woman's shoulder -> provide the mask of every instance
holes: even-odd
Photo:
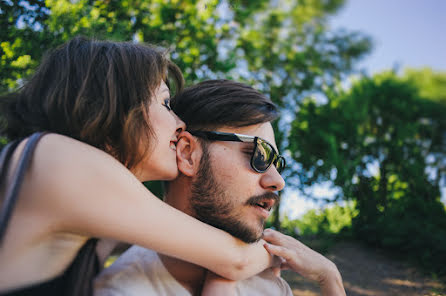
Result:
[[[57,153],[65,153],[69,152],[76,153],[87,153],[106,154],[105,152],[94,147],[88,144],[73,138],[61,134],[51,133],[47,133],[42,136],[39,145],[40,149],[40,153],[46,154]]]
[[[121,164],[109,154],[95,147],[83,142],[64,135],[52,133],[48,133],[43,136],[36,148],[34,155],[34,161],[36,164],[36,168],[40,168],[45,169],[45,167],[59,170],[66,171],[70,168],[87,168],[84,166],[91,168],[98,165],[101,166],[106,165],[110,162],[119,165]]]
[[[38,141],[33,152],[30,160],[27,165],[26,175],[21,190],[26,192],[30,189],[35,192],[32,196],[39,195],[38,193],[44,189],[45,193],[49,187],[56,191],[62,191],[71,187],[65,180],[71,180],[74,182],[90,177],[89,170],[100,169],[107,166],[110,163],[118,163],[117,166],[121,164],[108,154],[90,145],[67,136],[53,133],[46,133]],[[7,181],[12,181],[19,165],[26,146],[32,139],[35,135],[34,134],[21,141],[15,150],[8,166]]]
[[[88,144],[63,135],[50,133],[45,135],[38,144],[34,153],[30,174],[32,181],[37,187],[42,188],[41,184],[45,184],[52,188],[60,190],[65,192],[70,189],[75,189],[83,184],[91,186],[93,181],[98,184],[109,183],[111,179],[114,181],[127,175],[129,178],[134,178],[133,174],[121,163],[109,154]],[[112,183],[107,186],[112,186]]]
[[[9,160],[5,160],[8,162],[6,176],[6,180],[9,184],[17,173],[20,164],[27,166],[26,175],[28,176],[33,173],[38,172],[40,176],[45,176],[44,172],[51,168],[56,164],[62,164],[65,166],[70,163],[70,155],[88,155],[92,153],[97,153],[93,147],[88,147],[89,145],[63,135],[50,133],[35,133],[21,140],[16,140],[17,144],[16,148],[12,145],[13,152]],[[57,176],[57,174],[53,174],[53,176]]]
[[[39,158],[43,156],[48,156],[50,160],[58,155],[63,155],[67,156],[71,154],[82,155],[96,154],[103,155],[103,157],[110,157],[107,153],[88,144],[70,137],[61,134],[51,133],[43,133],[39,132],[31,135],[20,141],[20,142],[14,152],[13,157],[13,161],[19,158],[25,147],[32,139],[38,141],[33,156]]]
[[[123,165],[107,153],[83,142],[64,135],[49,133],[44,135],[39,141],[33,153],[31,161],[28,166],[22,188],[22,195],[24,199],[53,199],[60,200],[61,195],[66,202],[73,192],[80,193],[87,191],[93,182],[102,180],[111,176],[131,174]],[[24,150],[26,143],[30,140],[30,136],[20,143],[13,155],[8,173],[8,181],[12,180],[14,173],[14,168],[18,168],[20,156]]]

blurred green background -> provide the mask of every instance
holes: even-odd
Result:
[[[329,183],[336,193],[326,199],[326,204],[322,210],[313,209],[297,219],[281,215],[286,209],[276,210],[269,224],[292,235],[326,237],[331,240],[348,239],[392,251],[430,273],[441,276],[446,274],[446,211],[441,199],[441,189],[446,186],[446,73],[427,68],[386,71],[367,76],[355,67],[372,50],[372,39],[363,32],[331,29],[329,22],[345,5],[345,0],[231,1],[68,0],[22,1],[2,0],[0,9],[0,92],[4,93],[19,87],[33,72],[46,51],[78,35],[121,41],[146,42],[169,48],[171,58],[182,70],[188,85],[205,79],[226,78],[247,83],[270,97],[282,109],[282,116],[275,124],[278,147],[287,157],[288,167],[285,174],[288,190],[311,199],[310,186]]]

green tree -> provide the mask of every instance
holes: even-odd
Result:
[[[0,25],[2,29],[0,31],[0,94],[17,87],[22,80],[30,75],[40,59],[43,53],[47,48],[47,41],[45,32],[44,24],[48,17],[48,11],[43,0],[18,1],[12,1],[2,0],[0,3]]]
[[[353,202],[349,202],[342,206],[335,204],[329,206],[321,210],[312,209],[305,213],[301,218],[294,220],[289,220],[287,216],[282,223],[283,230],[285,230],[291,235],[296,235],[296,227],[299,232],[299,235],[306,236],[325,234],[338,234],[343,230],[351,227],[352,219],[358,214]]]
[[[187,83],[213,78],[228,78],[248,83],[268,95],[281,107],[288,118],[293,118],[303,98],[310,93],[321,93],[330,88],[353,71],[354,63],[370,50],[371,41],[361,33],[330,29],[327,19],[342,8],[345,0],[311,0],[247,1],[243,0],[221,1],[216,0],[198,1],[126,0],[122,1],[104,0],[67,0],[21,1],[16,5],[14,1],[3,0],[1,12],[2,18],[8,20],[8,39],[4,42],[12,42],[18,38],[28,41],[24,47],[12,47],[9,58],[2,60],[0,87],[3,91],[15,87],[17,81],[25,79],[33,70],[43,53],[43,49],[53,47],[77,35],[82,35],[104,39],[150,42],[170,49],[171,57],[183,70]],[[284,149],[288,136],[287,120],[275,123],[278,146]],[[17,60],[21,66],[20,71],[5,71]],[[27,14],[31,15],[23,29],[21,18]],[[280,226],[278,213],[274,224]],[[30,37],[25,37],[25,30]]]
[[[28,27],[46,35],[51,42],[43,45],[49,47],[63,42],[77,35],[84,35],[102,39],[143,41],[162,45],[172,50],[172,58],[178,63],[185,73],[187,81],[192,82],[206,78],[217,77],[226,77],[249,81],[266,91],[275,95],[273,99],[280,103],[292,89],[298,94],[316,87],[320,89],[324,84],[332,84],[335,78],[350,71],[354,62],[370,49],[370,41],[358,32],[332,31],[327,24],[328,17],[336,12],[342,7],[344,0],[280,1],[224,1],[211,0],[205,1],[189,1],[133,0],[122,1],[100,0],[48,0],[44,1],[19,1],[28,5],[4,5],[17,16],[8,29],[12,35],[17,34],[13,29],[20,26],[17,21],[22,15],[31,14],[39,17],[30,18]],[[38,10],[32,5],[38,5]]]
[[[436,85],[427,81],[414,83],[413,78],[419,74],[413,70],[403,77],[397,77],[393,72],[383,73],[370,78],[363,78],[353,84],[350,90],[330,93],[328,104],[320,105],[310,98],[306,100],[292,125],[289,148],[295,160],[303,166],[298,175],[304,187],[323,181],[330,181],[342,191],[336,198],[353,199],[359,212],[353,221],[353,230],[356,236],[370,243],[398,250],[402,253],[415,254],[422,251],[426,263],[440,269],[438,259],[446,253],[446,213],[440,199],[440,184],[445,182],[446,136],[443,132],[446,128],[446,105],[438,98],[433,99],[424,95],[440,93],[434,87],[428,92],[424,89],[419,89],[420,85]],[[444,77],[442,73],[431,73],[433,77]]]
[[[416,85],[419,90],[422,97],[430,99],[430,100],[446,104],[446,73],[439,72],[435,72],[429,68],[424,68],[419,70],[411,69],[407,69],[402,77],[415,85]]]

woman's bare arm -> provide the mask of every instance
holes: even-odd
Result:
[[[64,232],[96,237],[110,238],[135,244],[200,265],[228,279],[237,280],[243,279],[258,273],[272,264],[272,257],[263,247],[262,243],[246,244],[224,232],[201,222],[177,210],[158,199],[143,186],[124,166],[107,154],[88,145],[63,136],[51,134],[43,138],[36,150],[34,160],[26,186],[34,193],[34,210],[42,212],[48,226],[55,232]]]

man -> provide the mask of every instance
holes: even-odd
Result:
[[[180,173],[177,179],[166,185],[165,201],[174,207],[206,223],[226,231],[247,243],[255,242],[262,238],[264,221],[268,216],[272,207],[279,200],[276,191],[282,190],[285,184],[280,172],[285,164],[283,157],[278,154],[270,121],[276,119],[278,115],[275,105],[267,98],[250,87],[239,83],[225,80],[215,80],[200,83],[187,89],[173,101],[172,107],[175,112],[187,125],[188,132],[184,132],[177,144],[177,162]],[[105,270],[96,282],[96,295],[200,295],[208,272],[202,267],[157,253],[134,245],[118,259],[110,268]],[[269,269],[249,279],[237,282],[235,286],[238,295],[292,295],[291,289],[283,279],[274,275],[273,271]]]

